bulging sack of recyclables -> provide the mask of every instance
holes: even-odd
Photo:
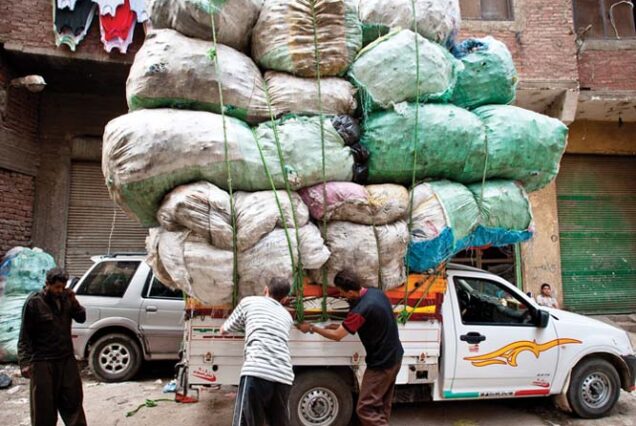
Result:
[[[419,106],[415,171],[416,179],[433,178],[444,178],[467,184],[481,181],[485,173],[487,179],[498,178],[520,180],[528,191],[540,189],[552,181],[556,176],[561,158],[565,149],[568,128],[558,120],[530,111],[508,105],[491,105],[479,107],[472,112],[452,105],[427,104]],[[416,104],[399,104],[391,111],[376,112],[367,118],[361,143],[370,153],[368,165],[370,183],[389,183],[410,184],[413,170]]]
[[[318,0],[314,1],[298,0],[266,0],[253,30],[252,45],[252,56],[259,65],[266,69],[281,71],[304,77],[316,77],[316,59],[319,59],[320,75],[324,77],[342,75],[346,72],[362,44],[362,31],[353,0]],[[317,48],[319,58],[315,57]]]
[[[270,119],[270,112],[275,117],[285,114],[318,114],[320,110],[317,82],[313,79],[305,79],[277,72],[268,72],[263,80],[260,70],[248,56],[227,46],[217,44],[216,55],[219,73],[209,51],[214,48],[212,42],[186,37],[173,30],[153,30],[148,34],[142,47],[135,57],[126,85],[127,99],[130,110],[146,108],[174,108],[207,111],[221,113],[219,83],[223,92],[223,101],[226,115],[241,119],[250,123],[259,123]],[[356,91],[347,80],[336,78],[326,78],[321,81],[322,112],[327,115],[353,114],[357,106],[354,96]],[[266,89],[269,93],[269,107]]]
[[[247,49],[251,33],[261,8],[262,0],[224,0],[220,1],[196,0],[147,0],[153,27],[158,29],[171,28],[187,36],[207,40],[212,40],[212,16],[214,19],[217,42],[241,50]]]
[[[533,230],[531,207],[524,189],[513,181],[494,180],[488,181],[483,185],[475,184],[467,187],[458,183],[447,181],[438,181],[420,184],[413,189],[413,212],[410,244],[407,257],[409,268],[416,272],[424,272],[435,267],[466,248],[484,246],[501,246],[525,241],[531,238]]]
[[[461,22],[459,0],[415,0],[415,11],[411,0],[357,0],[358,15],[362,23],[364,43],[368,43],[396,28],[413,29],[413,20],[415,16],[417,32],[422,36],[430,40],[443,45],[451,43],[459,29]]]
[[[111,195],[118,204],[133,215],[145,226],[157,226],[156,213],[165,194],[181,184],[204,180],[227,190],[227,169],[222,116],[206,112],[157,109],[136,111],[117,118],[107,124],[104,134],[102,169]],[[285,170],[281,169],[272,123],[264,123],[253,131],[244,122],[226,116],[227,146],[233,189],[245,191],[271,190],[272,186],[265,172],[265,162],[277,189],[285,189],[284,172],[293,190],[322,182],[321,134],[319,117],[297,117],[278,123],[278,135],[285,162]],[[326,180],[348,181],[352,179],[354,163],[351,152],[328,119],[324,121]],[[264,162],[257,147],[262,149]]]
[[[387,35],[370,44],[362,50],[349,70],[349,76],[360,93],[364,110],[369,111],[380,108],[385,109],[395,104],[407,101],[412,102],[419,98],[420,102],[445,102],[450,99],[457,79],[458,72],[463,65],[444,48],[409,30],[402,30]],[[417,56],[415,42],[419,47],[419,56]]]

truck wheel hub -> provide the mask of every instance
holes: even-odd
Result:
[[[587,376],[583,382],[581,390],[582,398],[586,405],[592,408],[598,408],[604,406],[608,401],[611,394],[612,386],[608,376],[600,372],[596,372]]]
[[[305,393],[302,397],[298,409],[299,417],[305,426],[326,426],[332,423],[337,417],[339,409],[338,401],[336,396],[331,390],[324,388],[313,388]]]

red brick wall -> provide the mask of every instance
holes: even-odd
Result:
[[[15,246],[30,246],[32,238],[33,209],[34,197],[34,177],[15,172],[12,172],[4,169],[0,169],[0,257],[4,256],[7,250]]]
[[[515,22],[484,22],[464,20],[460,39],[468,37],[479,37],[490,35],[504,42],[510,50],[521,79],[526,80],[576,80],[578,75],[577,68],[575,38],[573,30],[572,0],[517,0],[513,2],[515,6]]]
[[[636,49],[634,50],[585,50],[580,54],[579,61],[580,83],[581,87],[596,90],[636,90]]]
[[[56,47],[53,29],[53,0],[0,0],[0,43],[12,42],[20,45],[25,48],[49,49],[70,52],[67,46]],[[135,30],[134,44],[130,46],[126,55],[121,54],[116,49],[109,55],[104,49],[100,40],[99,21],[97,14],[93,20],[89,33],[86,37],[77,47],[75,54],[85,53],[97,55],[98,59],[130,62],[143,41],[144,35],[143,26],[139,23]]]

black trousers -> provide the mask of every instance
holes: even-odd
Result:
[[[267,424],[270,426],[289,426],[290,422],[288,404],[288,400],[291,388],[292,386],[251,376],[242,376],[241,378],[234,411],[233,422],[233,426],[260,426]]]
[[[31,422],[32,426],[55,426],[57,422],[58,411],[66,426],[83,426],[87,425],[82,405],[83,397],[82,384],[77,363],[73,355],[63,359],[50,361],[34,361],[31,366],[30,393],[30,402]]]

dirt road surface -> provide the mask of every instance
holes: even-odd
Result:
[[[85,399],[84,405],[89,425],[102,426],[126,426],[199,425],[230,426],[236,388],[229,386],[202,391],[199,402],[194,404],[178,404],[173,402],[174,394],[162,394],[163,387],[172,377],[172,366],[168,363],[148,363],[135,381],[112,384],[100,383],[93,379],[87,371],[83,370]],[[402,426],[425,425],[456,426],[509,426],[513,421],[516,425],[531,426],[567,426],[636,426],[636,393],[622,392],[619,402],[609,418],[587,421],[574,418],[555,409],[549,399],[501,400],[460,402],[424,403],[395,406],[391,425]],[[17,365],[0,365],[0,373],[9,374],[13,379],[14,385],[7,390],[0,390],[0,425],[15,426],[29,426],[28,381],[19,377]],[[147,400],[169,399],[166,401],[158,401],[156,407],[144,407],[130,417],[125,416]]]

